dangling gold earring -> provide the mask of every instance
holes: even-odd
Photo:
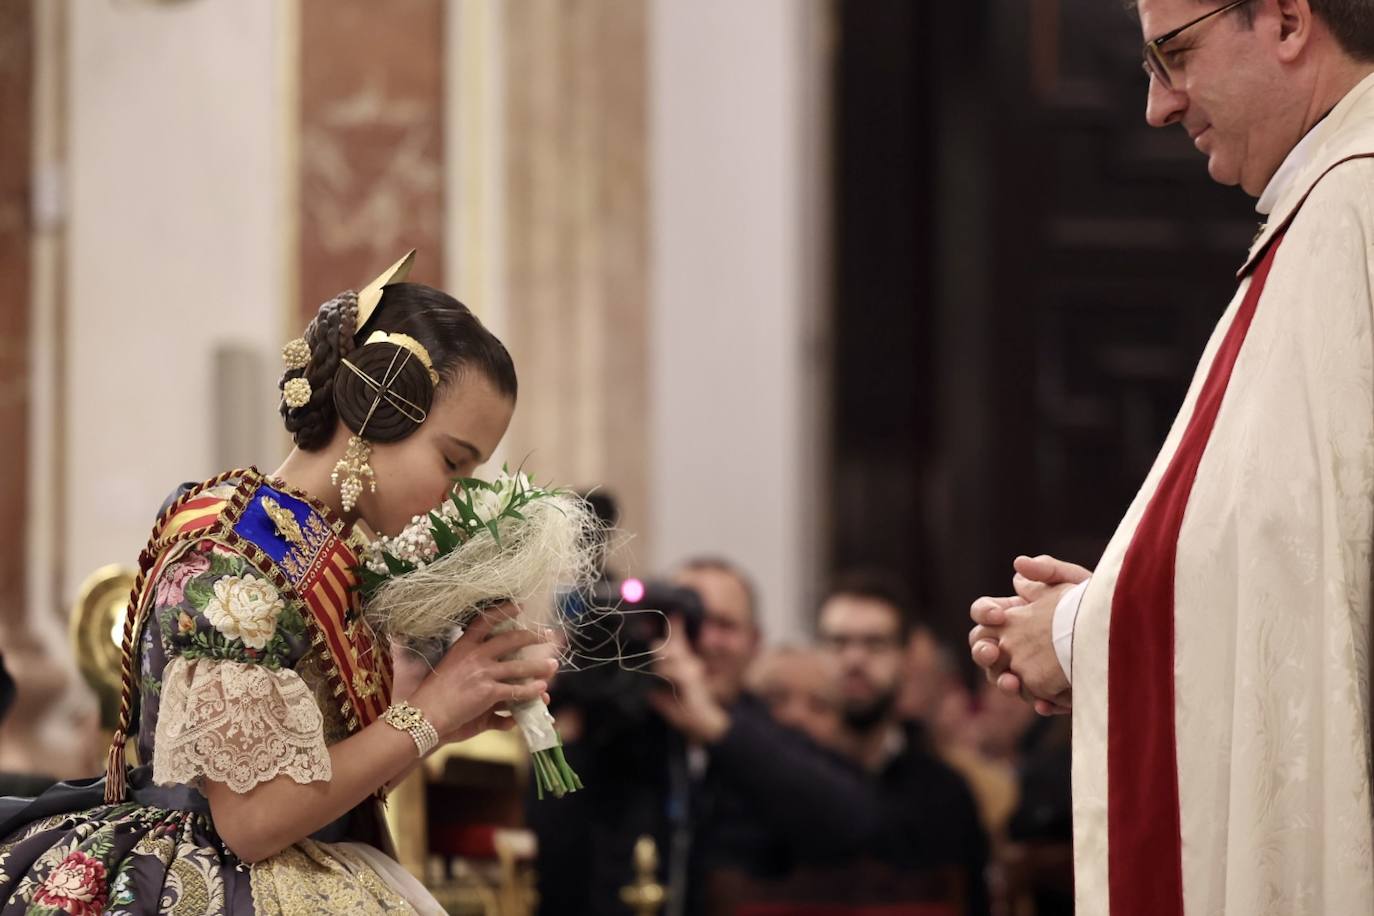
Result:
[[[358,435],[354,435],[349,440],[344,456],[336,464],[331,475],[331,484],[340,487],[342,509],[349,513],[354,507],[363,489],[363,478],[367,478],[372,493],[376,493],[377,487],[374,472],[370,465],[371,444]],[[344,478],[340,484],[340,477]]]

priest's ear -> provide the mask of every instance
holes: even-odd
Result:
[[[1277,18],[1277,36],[1276,53],[1280,62],[1284,64],[1292,64],[1300,61],[1311,43],[1316,23],[1309,0],[1277,0],[1276,8]]]

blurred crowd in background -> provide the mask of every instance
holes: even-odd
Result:
[[[701,556],[682,563],[658,583],[605,577],[621,613],[570,630],[572,668],[553,682],[553,707],[572,762],[589,788],[556,804],[532,803],[526,811],[539,838],[538,877],[548,912],[621,913],[621,890],[631,878],[631,850],[638,836],[653,836],[666,859],[667,912],[733,912],[742,901],[815,905],[945,906],[930,913],[1072,913],[1069,724],[1067,718],[1041,718],[1026,704],[966,675],[962,648],[940,640],[898,572],[873,568],[844,571],[831,582],[818,606],[808,610],[813,638],[766,647],[759,607],[766,601],[745,569],[726,556]],[[596,632],[607,627],[612,619],[624,657],[598,665]]]

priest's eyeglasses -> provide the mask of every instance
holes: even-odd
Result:
[[[1170,90],[1174,88],[1172,76],[1162,47],[1187,30],[1205,21],[1238,8],[1251,0],[1234,0],[1217,9],[1211,11],[1189,22],[1146,43],[1143,48],[1143,68],[1148,75]]]

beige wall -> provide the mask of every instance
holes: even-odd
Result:
[[[556,461],[576,483],[620,482],[630,496],[635,571],[651,573],[700,550],[730,554],[759,578],[771,636],[795,634],[805,627],[822,526],[809,497],[822,476],[817,435],[822,367],[814,359],[822,165],[817,159],[819,62],[814,42],[818,4],[809,0],[607,2],[563,15],[558,29],[485,0],[447,0],[444,8],[446,229],[442,261],[456,290],[541,365],[522,368],[531,419],[517,433],[519,451],[576,448]],[[159,502],[173,484],[220,470],[216,418],[237,416],[236,453],[271,466],[279,455],[273,381],[293,302],[284,301],[297,266],[288,259],[296,213],[289,196],[298,139],[282,127],[294,124],[294,0],[204,0],[183,4],[69,2],[67,217],[67,402],[56,406],[67,436],[60,601],[69,601],[86,572],[106,562],[134,560]],[[515,96],[509,54],[535,50],[548,41],[594,82],[562,86],[555,68]],[[261,388],[238,391],[236,411],[216,411],[215,352],[227,345],[260,367]],[[573,133],[571,122],[530,120],[548,100],[535,90],[582,92],[578,106],[600,133]],[[562,325],[560,280],[547,272],[550,262],[566,266],[568,309],[592,316],[578,338]],[[560,167],[620,209],[556,190]],[[567,159],[530,159],[564,134],[577,142]],[[548,367],[559,346],[577,351],[565,364],[575,384],[556,385],[562,369]],[[586,374],[629,347],[642,347],[636,359],[602,374]],[[544,184],[523,186],[510,169],[523,161]],[[544,216],[562,213],[566,238],[544,230]],[[612,51],[634,66],[611,68],[597,56]],[[623,157],[645,163],[638,190]],[[641,79],[639,100],[626,83]]]
[[[651,19],[652,283],[650,343],[652,542],[660,566],[703,551],[735,559],[758,579],[768,639],[800,635],[808,628],[822,518],[816,491],[823,477],[818,429],[822,409],[816,395],[824,366],[813,357],[820,272],[817,267],[823,164],[815,157],[822,124],[817,102],[820,66],[816,37],[821,5],[804,0],[654,0]]]
[[[183,4],[69,2],[67,346],[65,571],[63,600],[69,600],[88,571],[112,561],[131,563],[141,549],[160,501],[177,482],[215,473],[216,394],[212,384],[216,349],[235,345],[262,360],[265,385],[238,393],[256,406],[264,426],[241,434],[259,439],[257,461],[271,466],[278,459],[273,382],[283,333],[284,214],[278,43],[286,0],[204,0]]]

